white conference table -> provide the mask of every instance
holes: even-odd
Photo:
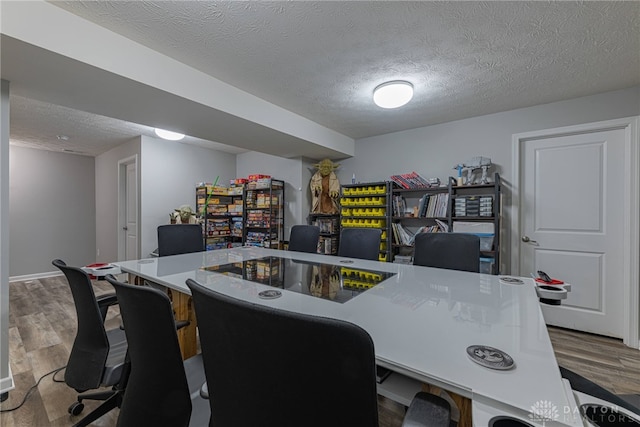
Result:
[[[115,263],[123,272],[164,285],[174,293],[174,306],[178,295],[188,298],[190,292],[184,281],[193,279],[223,293],[243,300],[287,310],[349,321],[365,329],[373,339],[378,364],[407,377],[444,389],[467,398],[479,405],[502,408],[527,420],[534,405],[553,404],[560,413],[575,411],[576,405],[571,390],[561,378],[532,279],[520,278],[523,284],[507,284],[498,276],[448,270],[252,247],[238,248]],[[391,277],[352,298],[339,302],[343,295],[357,294],[340,290],[333,300],[310,296],[304,277],[309,274],[302,266],[321,263],[347,268],[392,273]],[[303,262],[286,261],[288,266],[284,273],[288,283],[277,299],[261,299],[258,294],[273,287],[206,269],[265,257],[276,257]],[[473,345],[483,345],[500,349],[513,358],[516,366],[508,370],[491,369],[475,363],[467,354],[467,348]],[[543,422],[527,421],[535,425],[583,425],[577,417],[561,417]],[[177,304],[192,306],[186,301]]]

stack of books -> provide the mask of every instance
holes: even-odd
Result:
[[[394,182],[401,188],[407,189],[424,188],[428,188],[432,187],[428,180],[423,177],[419,174],[415,171],[405,174],[393,175],[389,178]]]

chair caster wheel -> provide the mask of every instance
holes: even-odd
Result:
[[[75,402],[69,406],[68,410],[69,414],[76,416],[78,415],[82,412],[84,408],[84,404],[78,401]]]

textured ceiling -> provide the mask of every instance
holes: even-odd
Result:
[[[640,2],[370,2],[366,1],[320,2],[101,1],[68,1],[54,4],[250,93],[353,138],[359,138],[603,92],[640,84]],[[397,110],[383,110],[372,104],[372,89],[382,82],[397,79],[409,80],[417,90],[410,104]]]
[[[153,128],[146,126],[106,117],[17,96],[11,96],[10,116],[11,144],[32,148],[69,152],[82,155],[95,156],[141,135],[156,137]],[[246,151],[238,148],[224,145],[187,136],[182,142],[203,147],[237,154]]]

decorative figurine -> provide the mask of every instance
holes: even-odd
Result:
[[[340,191],[340,184],[334,170],[338,168],[340,164],[334,164],[330,159],[325,159],[314,165],[318,170],[311,178],[310,186],[312,197],[312,206],[311,213],[337,214],[339,211],[339,206],[338,202]]]
[[[311,274],[311,281],[309,287],[310,294],[317,297],[334,300],[340,288],[341,276],[339,268],[333,265],[324,264],[320,265],[312,265]]]
[[[170,215],[170,219],[172,224],[192,224],[197,222],[195,214],[191,207],[188,205],[183,205],[179,208],[174,210]]]
[[[492,164],[490,158],[479,156],[481,157],[475,157],[467,162],[456,165],[452,168],[458,170],[458,185],[462,185],[461,180],[462,172],[466,172],[466,178],[463,185],[471,185],[476,183],[472,176],[474,171],[480,169],[482,170],[482,174],[480,180],[480,184],[486,184],[489,182],[488,179],[487,172],[489,168]]]

